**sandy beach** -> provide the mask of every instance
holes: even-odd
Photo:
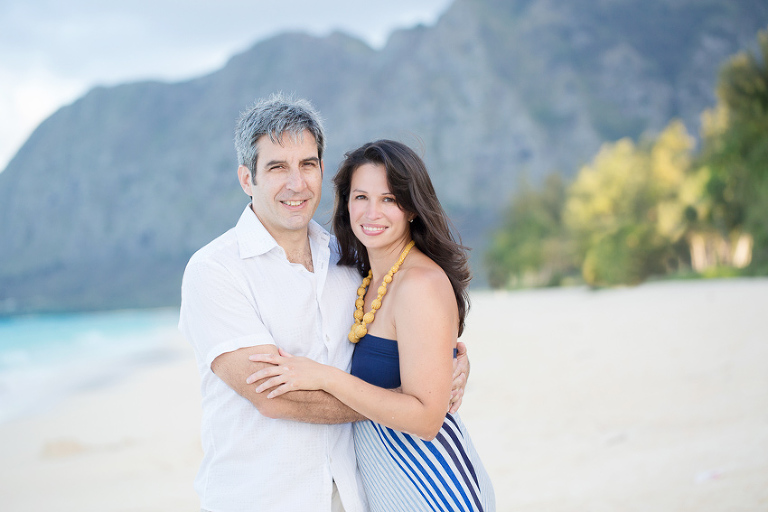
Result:
[[[638,287],[596,291],[579,288],[500,292],[474,292],[464,340],[469,347],[473,370],[461,414],[493,480],[499,512],[768,511],[768,278],[650,283]],[[0,425],[0,509],[18,512],[51,510],[60,512],[195,511],[200,509],[192,484],[202,454],[199,439],[199,382],[191,350],[178,334],[171,342],[178,352],[170,361],[150,365],[125,378],[80,392],[44,413]]]

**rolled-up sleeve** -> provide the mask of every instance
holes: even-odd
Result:
[[[185,270],[182,283],[179,328],[193,346],[199,361],[209,367],[213,360],[222,354],[246,347],[275,343],[261,319],[257,306],[243,290],[244,281],[218,262],[193,257]]]

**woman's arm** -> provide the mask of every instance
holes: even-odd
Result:
[[[266,417],[322,424],[336,424],[366,419],[329,394],[321,391],[305,391],[283,394],[279,400],[268,400],[266,396],[255,392],[252,386],[246,385],[246,377],[262,366],[249,360],[249,356],[257,353],[270,354],[277,354],[278,350],[273,344],[244,348],[218,356],[211,364],[212,371],[236,392],[248,400]]]
[[[267,377],[256,389],[257,393],[272,388],[268,396],[275,397],[289,391],[321,389],[333,395],[346,405],[372,420],[394,429],[413,434],[430,441],[436,435],[442,425],[450,401],[453,367],[452,350],[456,343],[458,316],[454,295],[449,281],[442,271],[416,266],[403,273],[397,292],[387,298],[392,301],[400,357],[401,393],[377,387],[333,367],[322,365],[306,358],[261,354],[251,356],[251,360],[275,364],[248,377],[248,384]]]

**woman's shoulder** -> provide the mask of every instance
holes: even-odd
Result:
[[[424,254],[419,254],[410,265],[400,270],[402,274],[399,286],[399,292],[409,296],[440,295],[447,293],[449,297],[453,297],[452,287],[449,279],[444,270],[436,263]]]
[[[394,299],[394,315],[398,341],[401,337],[401,330],[411,334],[422,331],[413,330],[417,325],[422,327],[428,324],[430,332],[434,333],[439,332],[454,333],[458,322],[458,304],[450,280],[441,267],[425,256],[423,261],[414,262],[403,270],[402,280],[399,284]]]

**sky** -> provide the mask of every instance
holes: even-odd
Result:
[[[337,29],[358,37],[377,49],[382,47],[393,30],[423,24],[432,26],[453,0],[207,0],[130,0],[123,2],[97,0],[1,0],[0,5],[0,173],[37,126],[60,107],[74,101],[95,86],[153,79],[176,81],[206,74],[223,66],[230,57],[273,35],[289,30],[298,30],[316,35],[326,35]]]

